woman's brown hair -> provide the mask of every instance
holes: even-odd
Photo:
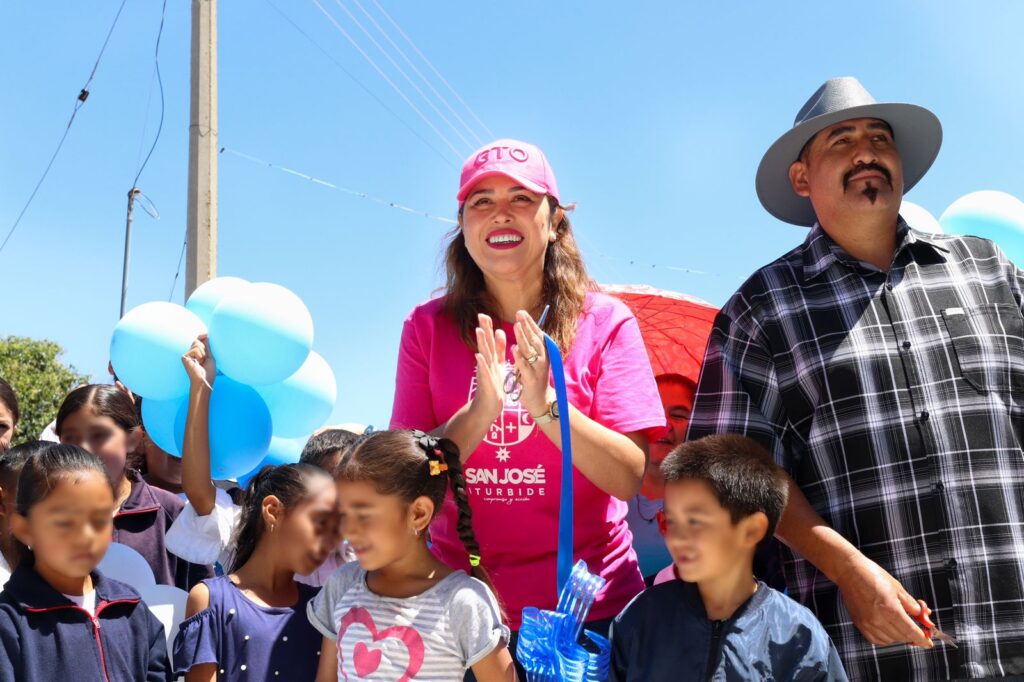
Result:
[[[552,306],[544,328],[565,355],[571,348],[587,293],[596,290],[596,285],[587,272],[565,208],[559,206],[555,198],[548,194],[546,198],[552,220],[561,207],[561,218],[555,226],[556,239],[548,244],[545,255],[541,300],[534,303],[536,307]],[[445,255],[446,284],[443,310],[455,323],[465,344],[472,349],[476,349],[475,330],[478,325],[478,313],[487,314],[497,321],[501,319],[495,302],[487,290],[483,274],[468,252],[461,226],[451,232]]]

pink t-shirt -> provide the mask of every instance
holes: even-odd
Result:
[[[557,532],[562,453],[542,432],[519,403],[506,400],[505,409],[464,465],[474,529],[485,561],[514,631],[519,628],[522,609],[527,606],[550,609],[556,606]],[[637,322],[627,307],[615,298],[592,292],[587,298],[573,346],[564,362],[570,403],[593,420],[621,434],[665,427],[664,412]],[[400,349],[391,428],[414,428],[429,431],[444,423],[470,399],[476,388],[475,356],[462,341],[454,322],[442,313],[441,298],[418,306],[405,322]],[[591,570],[609,581],[589,614],[591,620],[614,617],[644,587],[625,518],[628,505],[601,491],[575,469],[574,560],[584,559]],[[468,568],[468,556],[456,532],[457,511],[450,495],[431,528],[434,550],[443,561],[456,568]],[[503,326],[512,346],[515,338],[511,324]],[[506,368],[512,368],[512,356],[509,350]]]

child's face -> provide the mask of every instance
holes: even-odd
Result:
[[[648,463],[642,483],[641,492],[648,500],[662,499],[664,490],[664,478],[661,472],[661,464],[676,446],[684,441],[694,400],[694,393],[687,387],[675,382],[661,381],[658,386],[668,428],[660,439],[650,443]]]
[[[61,426],[60,438],[62,443],[76,445],[100,457],[104,464],[111,479],[117,482],[123,474],[127,455],[140,446],[142,434],[141,429],[136,429],[131,432],[126,431],[110,417],[97,415],[91,407],[86,405],[65,418]]]
[[[8,449],[14,435],[15,425],[13,414],[4,402],[0,400],[0,454]]]
[[[31,507],[27,516],[16,514],[12,517],[12,529],[18,540],[32,548],[36,561],[37,570],[46,578],[53,574],[65,578],[83,578],[93,571],[106,552],[111,541],[114,506],[113,494],[109,483],[103,475],[93,470],[66,473],[60,477],[47,497]]]
[[[283,518],[275,551],[287,559],[295,573],[308,575],[317,569],[340,543],[336,491],[332,481],[318,477],[313,484],[315,488],[307,498],[292,507]]]
[[[353,482],[339,479],[337,484],[343,537],[349,542],[361,567],[368,571],[380,569],[407,555],[421,539],[414,534],[410,523],[409,506],[395,496],[379,494],[370,482],[362,481]]]
[[[181,485],[181,459],[173,456],[159,448],[146,434],[143,439],[143,445],[146,463],[147,474],[158,484],[163,483],[179,486]]]
[[[744,562],[751,564],[754,550],[763,535],[767,519],[759,512],[745,518],[734,524],[730,514],[719,502],[710,486],[702,480],[684,479],[666,484],[664,502],[666,521],[666,544],[681,579],[696,583],[728,574]]]

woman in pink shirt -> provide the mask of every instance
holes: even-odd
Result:
[[[572,431],[575,492],[575,556],[609,581],[590,613],[593,629],[602,630],[644,586],[625,519],[626,503],[639,490],[650,435],[660,435],[666,420],[636,320],[622,302],[597,292],[584,266],[550,166],[538,147],[514,140],[499,140],[475,152],[463,165],[459,193],[459,228],[453,233],[446,252],[447,295],[418,306],[404,322],[391,427],[423,429],[456,441],[462,453],[476,536],[513,630],[518,630],[523,607],[555,608],[560,469],[560,419],[569,419]],[[450,499],[432,527],[433,548],[441,558],[454,567],[468,568],[468,559],[456,527],[457,513]],[[571,414],[558,415],[543,334],[536,321],[547,304],[551,307],[543,329],[556,341],[564,356]],[[518,372],[522,391],[511,391],[514,372]]]

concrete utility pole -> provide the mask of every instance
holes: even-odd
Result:
[[[191,83],[191,95],[189,143],[187,223],[187,257],[185,291],[186,298],[200,285],[216,276],[217,236],[217,61],[216,0],[192,0]]]

